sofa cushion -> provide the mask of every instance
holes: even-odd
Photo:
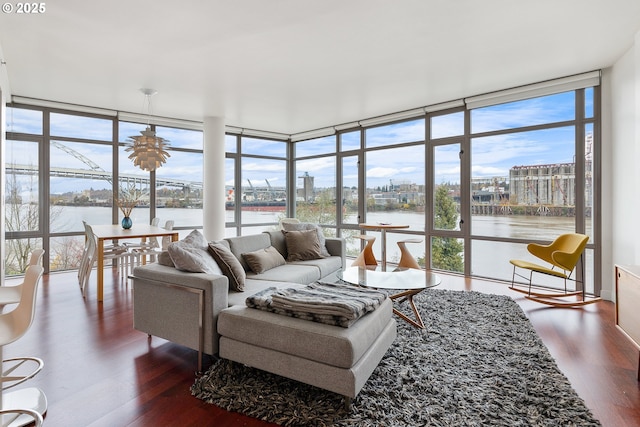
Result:
[[[231,237],[225,239],[228,244],[231,251],[240,262],[245,271],[251,270],[249,266],[242,256],[242,254],[255,251],[260,249],[264,249],[271,246],[271,240],[268,234],[262,233],[250,235]]]
[[[305,284],[313,283],[321,278],[320,270],[317,266],[294,263],[287,263],[286,265],[279,266],[260,274],[249,272],[246,273],[246,277],[257,280],[276,281]]]
[[[208,246],[209,253],[211,254],[219,266],[223,273],[229,280],[230,289],[233,289],[237,291],[243,291],[246,277],[245,271],[239,261],[235,256],[228,248],[221,244],[211,242]]]
[[[329,256],[329,257],[312,260],[296,261],[289,264],[292,265],[300,265],[313,266],[318,268],[320,273],[320,277],[323,278],[330,275],[338,270],[342,268],[342,258],[338,256]]]
[[[135,266],[133,270],[133,276],[138,279],[142,279],[153,282],[176,284],[187,287],[191,287],[199,289],[203,289],[203,283],[207,283],[214,282],[220,286],[224,285],[225,293],[228,293],[228,279],[223,275],[212,275],[205,273],[186,273],[175,268],[161,265],[157,263],[150,263],[150,264]]]
[[[392,320],[392,301],[387,298],[377,309],[362,317],[349,328],[344,328],[293,318],[240,305],[235,305],[222,311],[218,319],[218,332],[222,336],[262,348],[266,348],[341,368],[350,368],[362,357]]]
[[[281,229],[276,230],[271,230],[263,231],[263,233],[268,235],[270,239],[271,245],[277,249],[283,256],[286,259],[288,256],[286,245],[286,241]]]
[[[255,251],[246,253],[242,255],[252,271],[259,274],[271,269],[285,264],[285,259],[272,245],[267,248]]]
[[[320,246],[321,255],[325,257],[330,255],[326,247],[326,239],[322,229],[319,225],[311,223],[282,223],[283,230],[288,231],[296,231],[315,230],[317,233]]]
[[[319,240],[315,230],[292,231],[287,231],[283,230],[286,242],[288,255],[287,261],[299,261],[317,259],[322,258]]]

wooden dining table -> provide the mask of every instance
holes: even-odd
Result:
[[[381,247],[382,255],[381,263],[382,271],[386,271],[386,230],[402,229],[409,228],[409,225],[402,224],[380,223],[360,223],[359,227],[364,230],[379,230],[381,234]]]
[[[176,241],[180,238],[178,232],[174,230],[168,230],[160,227],[142,223],[143,224],[135,224],[129,229],[123,229],[121,225],[108,224],[106,225],[91,225],[97,240],[97,293],[98,301],[103,301],[104,277],[104,242],[107,240],[117,240],[140,239],[144,242],[148,238],[170,236],[172,241]],[[143,258],[143,264],[146,259]]]

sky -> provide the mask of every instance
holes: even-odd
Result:
[[[572,121],[575,116],[575,100],[574,91],[549,96],[471,110],[471,164],[473,178],[508,177],[510,168],[515,166],[574,162],[574,126],[561,126],[551,129],[512,132],[520,127]],[[400,182],[425,183],[425,120],[419,119],[365,129],[366,150],[366,166],[367,188],[388,185],[391,181]],[[99,143],[111,141],[112,121],[103,119],[51,113],[51,135],[96,140],[93,144],[59,141],[50,150],[51,166],[84,169],[99,168],[110,173],[112,169],[112,147]],[[432,141],[437,146],[434,151],[436,185],[445,182],[457,183],[460,179],[460,153],[464,131],[464,112],[433,116],[430,124]],[[243,158],[241,167],[244,187],[248,179],[258,186],[284,187],[286,180],[286,144],[282,142],[242,137],[243,154],[269,156],[274,159]],[[321,154],[328,155],[320,158],[297,160],[297,176],[307,173],[314,177],[316,187],[335,187],[336,164],[336,135],[296,143],[297,157]],[[202,155],[172,150],[166,165],[157,171],[158,177],[198,182],[202,176]],[[37,111],[9,108],[7,114],[7,131],[42,134],[42,114]],[[202,148],[202,132],[158,127],[157,134],[168,140],[171,147],[198,150]],[[7,158],[19,163],[37,163],[36,144],[8,142]],[[62,192],[88,186],[86,180],[80,183],[73,179],[52,178],[52,192]],[[344,183],[348,186],[357,184],[356,158],[348,155],[345,159]],[[119,122],[119,140],[124,141],[144,129],[146,124]],[[146,172],[135,167],[125,152],[120,152],[119,173],[146,176]],[[359,148],[359,130],[342,135],[343,152]],[[593,117],[593,90],[588,88],[586,116]],[[226,137],[227,151],[236,152],[235,137]],[[388,144],[418,143],[412,146],[393,149],[379,148]],[[98,180],[90,184],[95,188],[108,188],[108,182]],[[226,185],[233,185],[233,170],[226,172]],[[487,136],[483,133],[494,131],[501,133]],[[68,154],[72,149],[78,157]],[[594,131],[590,125],[585,131]]]

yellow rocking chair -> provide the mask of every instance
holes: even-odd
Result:
[[[539,259],[549,263],[549,268],[529,261],[513,259],[509,261],[513,266],[512,282],[510,288],[527,294],[526,298],[545,304],[558,307],[577,307],[600,301],[599,297],[588,298],[585,292],[583,275],[576,277],[572,275],[582,257],[589,237],[585,235],[576,233],[569,233],[558,236],[550,245],[542,245],[531,242],[526,249],[533,255]],[[532,292],[532,278],[534,272],[564,279],[564,292],[559,291],[550,293]],[[515,276],[528,280],[528,289],[517,288],[515,281]],[[567,280],[577,283],[574,291],[567,290]],[[528,277],[517,273],[516,268],[524,269],[529,271]],[[578,300],[567,300],[563,297],[579,296]],[[580,266],[584,266],[581,261]]]

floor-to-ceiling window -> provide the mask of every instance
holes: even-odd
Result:
[[[425,214],[427,205],[425,195],[425,173],[430,170],[425,161],[425,118],[421,117],[403,122],[368,127],[364,132],[364,166],[362,170],[364,177],[364,217],[362,222],[369,224],[377,223],[409,226],[408,228],[387,233],[386,252],[387,262],[398,262],[400,257],[397,241],[406,238],[408,234],[425,235]],[[407,248],[414,254],[419,262],[424,262],[425,244],[424,238],[421,243],[408,245]],[[374,243],[374,250],[381,254],[381,239],[377,238]],[[367,231],[368,234],[379,235],[377,231]]]
[[[593,181],[594,151],[596,142],[594,104],[596,91],[592,87],[472,109],[470,113],[470,161],[471,165],[470,218],[471,253],[470,274],[511,281],[512,269],[508,259],[530,257],[525,246],[530,242],[548,242],[563,233],[581,232],[590,236],[585,265],[587,289],[597,293],[594,282],[595,231],[593,220],[597,210],[594,202],[596,194]],[[546,277],[544,284],[561,287],[563,283]]]
[[[427,225],[430,235],[425,256],[424,265],[429,265],[433,268],[455,272],[464,272],[465,239],[463,239],[464,225],[460,195],[463,187],[462,172],[464,167],[462,154],[465,138],[465,113],[461,111],[446,111],[430,114],[427,121],[428,127],[429,155],[427,162],[432,165],[433,173],[428,175],[430,194],[430,216]]]
[[[44,176],[44,172],[41,167],[43,147],[43,113],[37,110],[25,109],[19,110],[8,108],[6,113],[7,133],[5,149],[6,186],[5,191],[5,275],[19,274],[24,271],[32,247],[41,247],[43,236],[43,214],[42,210],[43,202],[43,189],[41,185]]]
[[[426,268],[508,280],[512,271],[508,259],[526,256],[526,242],[548,241],[560,233],[577,231],[590,235],[584,266],[589,291],[600,291],[593,277],[599,277],[598,225],[599,123],[599,88],[597,84],[509,101],[499,100],[479,107],[462,101],[451,107],[421,109],[402,120],[378,118],[332,128],[331,135],[293,142],[285,134],[271,137],[229,132],[226,136],[225,182],[226,235],[251,234],[276,227],[279,219],[292,214],[323,225],[326,233],[346,237],[349,256],[360,250],[360,222],[406,224],[408,228],[389,233],[387,259],[393,263],[400,256],[395,241],[409,236],[422,238],[424,242],[407,247]],[[151,129],[170,141],[170,157],[165,165],[152,173],[138,169],[128,157],[127,139],[145,129],[146,124],[118,120],[117,115],[85,113],[12,104],[7,110],[6,185],[7,274],[22,272],[31,248],[42,246],[48,251],[45,266],[50,270],[74,269],[83,245],[81,221],[118,223],[122,216],[112,198],[134,188],[142,195],[133,213],[133,222],[147,222],[156,217],[174,220],[179,231],[202,227],[202,131],[150,124]]]
[[[388,232],[387,259],[396,262],[399,255],[396,241],[414,233],[424,238],[423,244],[407,246],[416,259],[427,268],[510,281],[512,269],[509,259],[527,256],[526,244],[532,241],[548,242],[561,233],[580,232],[590,236],[584,260],[585,280],[588,292],[599,293],[599,287],[593,277],[599,277],[597,181],[599,143],[598,86],[580,88],[478,107],[466,107],[462,101],[459,107],[430,111],[402,121],[357,126],[330,136],[295,143],[295,167],[298,180],[296,209],[303,207],[317,194],[327,194],[330,201],[335,187],[336,200],[332,204],[337,226],[337,234],[347,238],[348,255],[355,256],[360,248],[360,240],[351,238],[359,231],[358,222],[407,224],[410,228]],[[325,176],[335,172],[335,184]],[[331,150],[336,143],[336,160]],[[322,219],[327,226],[332,220]],[[544,284],[554,286],[548,279]]]
[[[134,166],[126,150],[128,137],[136,135],[146,128],[147,124],[119,121],[115,114],[96,114],[11,104],[7,109],[6,178],[6,275],[23,273],[30,251],[41,246],[46,250],[44,264],[46,271],[77,269],[84,246],[84,230],[82,221],[97,224],[118,223],[123,216],[113,199],[135,189],[137,202],[132,214],[133,222],[149,223],[153,217],[160,217],[162,226],[167,220],[174,220],[176,229],[185,230],[202,227],[202,131],[150,125],[159,135],[170,141],[168,164],[151,173]]]
[[[225,235],[230,236],[252,234],[275,228],[280,218],[286,216],[288,201],[288,183],[287,176],[288,166],[287,141],[243,135],[226,135],[225,181],[226,193],[225,205],[227,210]]]
[[[312,222],[323,225],[327,235],[334,236],[337,222],[336,207],[336,178],[337,168],[336,145],[336,135],[300,141],[295,144],[296,160],[294,165],[296,202],[295,207],[295,216],[305,222]],[[343,213],[343,217],[348,214]]]

